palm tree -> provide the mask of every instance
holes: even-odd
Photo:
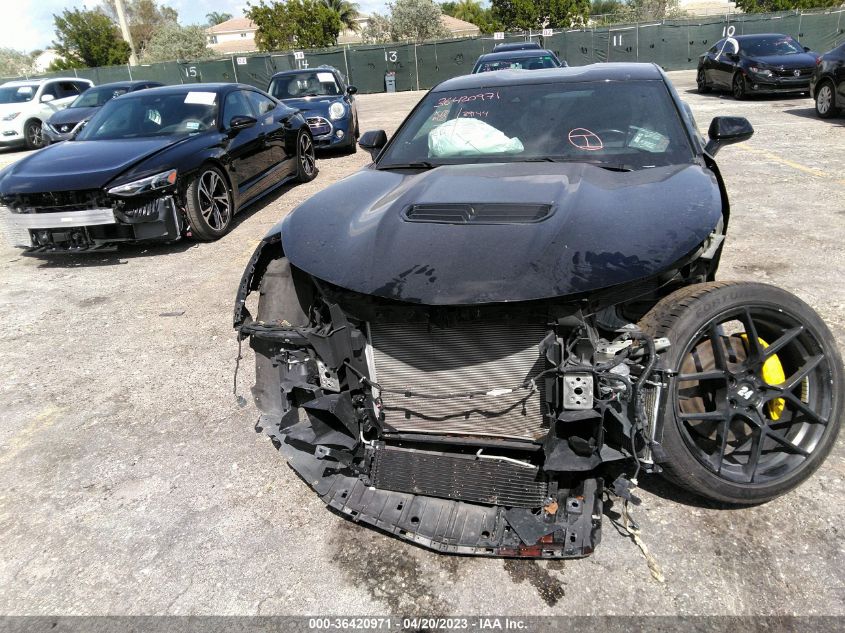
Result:
[[[334,11],[338,16],[344,28],[354,31],[358,31],[359,25],[356,19],[360,16],[358,4],[347,0],[322,0],[323,4],[328,8]]]
[[[459,0],[455,5],[452,16],[458,19],[468,22],[475,23],[481,15],[483,10],[479,2],[475,0]]]
[[[228,13],[222,12],[211,12],[206,15],[207,20],[209,25],[212,26],[218,25],[231,19],[232,15]]]

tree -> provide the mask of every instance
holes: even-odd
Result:
[[[196,25],[183,27],[175,23],[171,23],[156,31],[147,44],[142,55],[142,60],[146,63],[174,60],[196,60],[214,57],[214,52],[207,47],[205,27]]]
[[[341,22],[343,28],[353,31],[357,31],[360,27],[356,19],[360,16],[358,4],[345,0],[322,0],[322,3],[328,8],[334,11],[338,16]]]
[[[390,19],[386,16],[376,13],[372,13],[367,23],[361,31],[361,37],[363,42],[369,44],[379,44],[386,43],[391,41],[391,26]]]
[[[395,0],[387,4],[391,12],[390,23],[390,33],[393,41],[408,40],[418,42],[431,39],[446,38],[450,36],[449,32],[443,25],[441,20],[442,12],[440,6],[433,0]]]
[[[553,27],[568,27],[581,25],[585,23],[590,11],[590,5],[589,0],[492,0],[494,14],[501,22],[504,30],[522,30],[543,28],[544,26]]]
[[[52,44],[59,58],[50,66],[50,70],[64,70],[69,68],[105,66],[124,64],[128,62],[130,51],[129,45],[123,40],[117,26],[105,14],[98,10],[67,9],[60,15],[54,15],[56,41]]]
[[[335,44],[342,25],[337,13],[318,0],[287,0],[283,2],[271,2],[267,5],[264,0],[260,0],[258,4],[254,5],[248,2],[244,14],[258,26],[255,39],[260,51],[283,50],[292,48],[325,47]]]
[[[835,7],[840,5],[843,0],[736,0],[736,7],[747,13],[753,13],[787,11],[801,9]]]
[[[36,51],[29,55],[10,48],[0,48],[0,77],[16,77],[33,73],[34,58],[37,57]]]
[[[232,14],[223,12],[211,12],[206,15],[207,22],[209,26],[214,26],[223,23],[233,18]]]
[[[502,29],[501,24],[494,15],[492,9],[483,7],[478,0],[459,0],[456,2],[453,1],[441,3],[441,8],[443,13],[478,26],[482,33],[491,33]]]
[[[158,30],[170,24],[176,24],[178,19],[178,11],[168,6],[159,6],[155,0],[124,0],[126,17],[133,42],[137,51],[142,54],[148,42]],[[117,15],[114,0],[104,0],[103,7],[104,12],[117,24]]]

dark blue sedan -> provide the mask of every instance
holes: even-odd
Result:
[[[357,107],[355,101],[356,88],[347,84],[343,75],[338,69],[328,66],[322,66],[315,69],[305,69],[284,71],[277,73],[272,77],[268,90],[271,95],[283,102],[286,106],[300,110],[306,118],[314,139],[315,147],[319,149],[343,149],[350,153],[356,152],[356,141],[359,135]]]

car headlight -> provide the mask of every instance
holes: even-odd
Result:
[[[124,184],[113,187],[108,190],[108,194],[120,196],[131,196],[149,192],[168,187],[176,183],[177,177],[177,170],[174,169]]]
[[[752,66],[748,69],[753,73],[766,77],[771,77],[773,73],[770,69],[763,68],[759,67]]]
[[[14,119],[18,116],[19,116],[20,112],[15,112],[6,115],[2,117],[3,122],[4,121],[10,121]]]
[[[329,115],[331,120],[337,120],[342,118],[345,114],[346,110],[343,104],[339,102],[335,102],[330,105],[329,110]]]

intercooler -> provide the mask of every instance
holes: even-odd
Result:
[[[541,379],[535,389],[517,389],[511,393],[450,398],[422,397],[513,388],[543,371],[546,363],[540,356],[539,345],[547,333],[543,323],[473,321],[459,323],[442,328],[426,323],[369,323],[376,381],[386,390],[382,397],[386,426],[398,432],[487,436],[537,440],[545,435],[541,405],[543,399]],[[387,391],[412,392],[421,396],[408,396]]]

